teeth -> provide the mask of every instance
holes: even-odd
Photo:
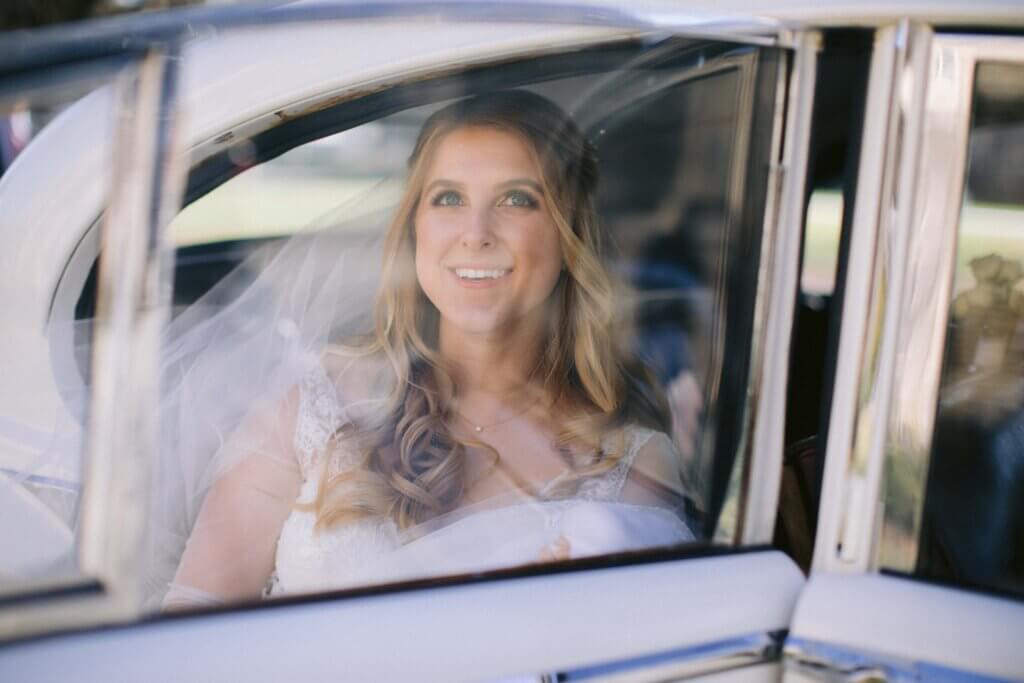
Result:
[[[458,277],[465,279],[477,280],[486,279],[497,279],[502,277],[507,274],[508,270],[503,269],[499,270],[489,270],[460,268],[456,268],[455,272]]]

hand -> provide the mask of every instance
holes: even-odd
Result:
[[[701,391],[693,372],[685,371],[675,377],[668,386],[667,397],[672,418],[672,437],[681,458],[684,469],[691,463],[696,452],[700,416],[703,406]]]
[[[571,545],[568,539],[564,535],[560,535],[557,539],[542,548],[538,557],[538,561],[543,562],[548,562],[571,559]]]

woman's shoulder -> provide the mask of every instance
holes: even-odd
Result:
[[[385,353],[363,346],[335,344],[326,347],[321,351],[318,368],[322,374],[322,378],[328,382],[341,403],[347,406],[360,405],[385,399],[390,393],[393,383],[391,379],[394,375]]]
[[[324,349],[301,377],[296,388],[297,400],[294,439],[294,445],[304,472],[310,472],[320,462],[320,458],[334,435],[346,424],[360,422],[383,404],[387,397],[383,379],[388,376],[382,354],[360,353],[350,347],[332,346]]]
[[[628,448],[623,458],[626,477],[620,498],[625,501],[639,502],[643,504],[662,504],[676,499],[685,493],[681,478],[682,468],[682,461],[674,442],[667,433],[646,426],[632,425],[625,429],[627,437]]]
[[[662,431],[637,423],[628,423],[608,433],[602,441],[602,445],[606,452],[615,452],[619,454],[620,462],[627,467],[631,466],[640,453],[648,449],[672,449],[673,447],[670,436]]]

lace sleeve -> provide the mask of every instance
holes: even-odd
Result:
[[[685,493],[681,478],[681,459],[676,448],[666,433],[646,430],[646,435],[631,448],[628,476],[623,477],[618,497],[622,502],[663,507],[675,508]]]
[[[320,456],[332,435],[344,418],[342,412],[336,387],[319,365],[304,376],[299,384],[298,402],[293,446],[304,480],[316,475]]]
[[[587,500],[613,502],[619,500],[624,486],[638,454],[655,432],[649,429],[635,428],[629,428],[607,439],[605,446],[612,448],[623,448],[623,455],[611,470],[599,476],[593,477],[583,482],[578,492],[578,497]]]
[[[299,492],[301,479],[297,456],[292,447],[300,392],[293,390],[281,401],[252,410],[222,447],[224,463],[203,502],[187,543],[172,584],[164,600],[165,609],[204,605],[258,598],[273,569],[278,536]]]

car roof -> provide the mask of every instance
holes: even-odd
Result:
[[[378,18],[428,12],[440,17],[476,18],[483,21],[527,15],[533,18],[545,15],[553,23],[634,27],[650,24],[723,26],[735,23],[749,33],[751,27],[824,28],[846,26],[872,27],[905,18],[942,26],[1024,28],[1024,0],[587,0],[451,0],[435,2],[416,0],[303,0],[288,2],[277,0],[254,1],[181,8],[95,19],[45,28],[0,33],[0,75],[28,67],[88,56],[101,56],[144,47],[155,40],[164,40],[198,29],[267,24],[273,21],[298,21],[332,17],[357,19]]]
[[[1024,1],[1020,0],[659,0],[646,2],[641,0],[633,6],[639,8],[716,13],[723,15],[759,17],[809,27],[875,26],[903,18],[940,25],[977,26],[1010,25],[1024,28]],[[599,4],[617,4],[598,1]]]

